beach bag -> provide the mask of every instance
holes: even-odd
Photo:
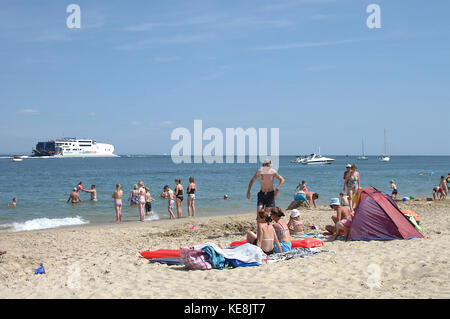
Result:
[[[199,249],[189,248],[184,247],[180,248],[180,257],[181,261],[188,269],[197,270],[208,270],[212,269],[212,268],[211,264],[207,262],[206,257],[207,256],[204,252],[203,250]]]

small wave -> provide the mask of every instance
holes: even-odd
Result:
[[[59,218],[52,219],[46,218],[41,218],[35,219],[20,223],[13,223],[7,228],[12,228],[13,231],[27,231],[45,229],[52,228],[56,228],[64,226],[71,226],[87,224],[90,222],[84,220],[79,216],[75,217]]]
[[[155,212],[154,213],[152,210],[151,215],[144,219],[144,221],[149,221],[158,220],[160,219],[159,215]]]

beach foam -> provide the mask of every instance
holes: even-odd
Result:
[[[159,220],[160,218],[158,214],[156,212],[152,211],[152,213],[151,211],[152,215],[145,218],[144,221],[148,221]]]
[[[84,220],[79,216],[74,217],[60,218],[51,219],[47,218],[41,218],[35,219],[20,223],[15,223],[11,224],[9,228],[13,228],[13,231],[27,231],[43,229],[54,228],[65,226],[71,226],[87,224],[90,222]]]

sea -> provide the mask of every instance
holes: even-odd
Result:
[[[115,214],[112,196],[116,184],[121,184],[124,192],[123,220],[128,221],[139,220],[138,207],[125,204],[134,185],[141,181],[150,187],[151,196],[157,200],[152,203],[153,213],[145,222],[170,218],[167,209],[167,200],[160,197],[165,184],[175,188],[174,178],[180,178],[183,185],[187,190],[189,176],[193,176],[197,185],[196,202],[196,216],[211,216],[239,214],[256,210],[257,193],[259,189],[259,180],[253,186],[250,199],[246,198],[248,183],[262,163],[250,163],[248,158],[242,163],[208,163],[189,163],[176,164],[170,156],[159,156],[129,155],[111,158],[27,158],[20,162],[13,162],[6,156],[0,157],[0,231],[25,231],[88,224],[115,223]],[[335,159],[335,163],[322,165],[304,165],[291,162],[296,156],[280,156],[278,172],[286,180],[276,200],[276,205],[285,209],[292,200],[296,186],[305,179],[308,189],[319,194],[318,205],[325,205],[342,191],[345,165],[355,163],[358,167],[362,187],[372,186],[385,193],[391,194],[389,181],[393,179],[398,187],[398,198],[423,197],[431,197],[433,187],[439,184],[441,175],[446,176],[450,171],[450,156],[391,156],[390,162],[380,162],[376,156],[368,156],[369,160],[359,161],[356,156],[338,156],[326,155]],[[72,190],[81,180],[86,189],[95,184],[98,194],[98,202],[90,202],[90,194],[81,192],[83,203],[75,205],[66,202]],[[183,217],[187,217],[187,202],[186,195],[182,205]],[[14,196],[18,199],[17,207],[7,207]],[[227,200],[222,199],[225,194],[229,196]]]

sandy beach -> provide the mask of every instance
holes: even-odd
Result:
[[[244,213],[239,215],[175,220],[161,220],[143,223],[129,222],[122,224],[92,225],[24,232],[0,232],[0,249],[9,251],[0,258],[0,298],[98,298],[231,299],[244,298],[261,299],[334,298],[450,298],[450,201],[433,201],[418,200],[399,204],[400,208],[415,210],[421,216],[421,225],[424,230],[424,239],[360,242],[327,241],[322,249],[329,251],[309,257],[293,259],[257,267],[246,267],[233,269],[201,271],[186,270],[183,266],[172,266],[150,263],[138,255],[139,250],[174,249],[210,242],[227,246],[233,241],[245,239],[246,231],[255,230],[255,213]],[[326,205],[310,211],[302,210],[302,217],[308,230],[313,225],[319,225],[323,230],[325,225],[330,224],[333,211]],[[35,276],[34,272],[43,263],[47,273]],[[374,275],[380,277],[380,285],[374,288],[371,284]]]

